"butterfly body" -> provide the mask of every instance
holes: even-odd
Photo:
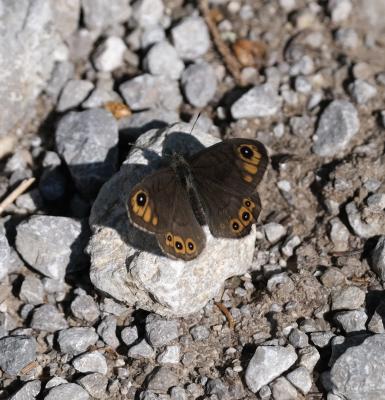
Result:
[[[214,237],[239,238],[249,233],[252,225],[257,219],[261,209],[260,201],[256,189],[266,169],[268,160],[267,152],[263,144],[255,140],[241,139],[231,139],[211,146],[189,157],[174,153],[169,166],[161,169],[146,177],[133,188],[127,202],[128,213],[131,221],[134,225],[155,235],[162,250],[170,257],[187,261],[197,257],[204,250],[206,239],[202,226],[207,224]]]

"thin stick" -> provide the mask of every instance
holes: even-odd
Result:
[[[33,177],[28,179],[27,179],[20,183],[17,188],[10,193],[0,204],[0,215],[2,214],[7,207],[11,204],[22,194],[35,182],[35,178]]]
[[[241,71],[240,65],[238,61],[221,37],[218,29],[210,14],[210,10],[208,4],[208,0],[198,0],[198,4],[199,8],[212,36],[215,45],[218,51],[222,55],[226,67],[231,74],[235,80],[237,84],[242,86]]]
[[[225,316],[226,317],[228,321],[229,327],[232,331],[233,328],[234,330],[235,322],[231,314],[227,308],[225,307],[223,303],[215,302],[214,303]]]

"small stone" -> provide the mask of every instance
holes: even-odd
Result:
[[[284,273],[279,273],[274,275],[270,277],[267,283],[267,290],[271,293],[275,293],[273,292],[279,291],[282,293],[291,293],[294,289],[294,283],[286,272],[282,272]]]
[[[308,78],[303,76],[298,76],[295,78],[294,85],[296,92],[304,94],[309,94],[312,90],[312,85]]]
[[[93,62],[97,71],[110,72],[122,66],[124,58],[124,54],[127,48],[123,40],[119,37],[114,36],[110,36],[102,43],[97,48],[93,57]]]
[[[217,84],[216,75],[214,69],[206,62],[201,61],[189,65],[183,73],[181,81],[184,93],[190,104],[196,107],[205,107],[215,95]]]
[[[115,301],[111,298],[110,298],[105,297],[103,301],[100,306],[101,311],[105,313],[111,314],[121,318],[127,316],[130,312],[129,308],[128,308],[124,305]]]
[[[328,105],[321,115],[316,134],[316,139],[313,146],[313,151],[320,156],[332,156],[345,149],[351,140],[359,130],[360,125],[356,109],[354,107],[351,103],[345,100],[335,100]]]
[[[359,79],[364,80],[368,79],[372,77],[373,73],[372,69],[370,65],[364,62],[359,62],[353,66],[352,72],[355,79]]]
[[[292,385],[286,378],[282,377],[280,377],[271,385],[272,391],[272,393],[274,400],[293,400],[298,399],[298,394],[296,390]]]
[[[155,356],[155,353],[152,347],[147,343],[145,339],[144,339],[137,344],[131,347],[128,351],[127,356],[133,358],[138,359],[147,358],[151,358]]]
[[[121,338],[126,345],[129,346],[133,344],[138,338],[138,331],[136,326],[131,326],[133,327],[128,327],[124,328],[121,332]]]
[[[146,319],[145,329],[146,331],[146,336],[150,344],[154,347],[158,347],[163,346],[168,344],[178,337],[178,331],[179,325],[176,320],[166,320],[162,318],[155,314],[150,314]]]
[[[259,390],[258,394],[261,400],[270,400],[272,395],[272,394],[271,390],[269,386],[265,385]]]
[[[334,292],[332,296],[332,311],[339,310],[354,310],[360,308],[363,304],[365,300],[365,292],[359,288],[354,286],[350,286],[339,291]]]
[[[284,347],[280,346],[259,346],[255,352],[246,369],[245,380],[248,387],[252,392],[256,393],[264,386],[279,376],[294,364],[297,358],[294,348],[291,346]]]
[[[204,325],[197,325],[190,329],[190,332],[192,336],[195,341],[200,341],[208,339],[210,335],[210,331],[208,327]]]
[[[351,311],[341,312],[336,313],[334,317],[337,323],[341,326],[345,333],[349,333],[359,331],[366,331],[366,322],[368,318],[367,314],[362,310],[355,310]]]
[[[50,389],[48,393],[44,398],[44,400],[87,400],[90,398],[88,393],[80,386],[74,383],[64,383],[66,384],[61,384]]]
[[[69,382],[65,379],[61,377],[57,376],[56,376],[52,378],[46,383],[45,388],[47,390],[53,387],[57,386],[61,384],[67,383]]]
[[[20,371],[28,364],[36,359],[36,342],[33,337],[22,335],[16,336],[7,336],[0,339],[0,368],[6,373],[13,376],[18,375]]]
[[[357,32],[352,28],[341,28],[336,31],[335,35],[335,39],[338,44],[343,48],[351,50],[357,48],[357,47],[359,43],[359,38]]]
[[[323,285],[329,288],[333,288],[334,287],[343,285],[346,281],[346,277],[338,268],[334,267],[330,267],[323,273],[320,279]]]
[[[72,361],[72,364],[76,370],[82,373],[92,372],[96,372],[105,375],[108,369],[106,360],[104,356],[100,352],[94,351],[96,352],[88,353],[84,354],[77,357]]]
[[[272,223],[265,224],[263,227],[265,234],[266,237],[269,242],[273,244],[277,243],[281,238],[285,236],[286,232],[286,228],[282,225],[277,223],[272,222]]]
[[[306,395],[310,390],[312,386],[312,378],[308,370],[304,367],[299,367],[292,371],[293,372],[288,373],[286,377],[291,384],[298,389],[301,393]]]
[[[31,399],[31,400],[35,399],[38,394],[40,393],[41,387],[41,382],[38,380],[33,380],[28,382],[27,382],[23,385],[21,389],[20,389],[10,397],[9,396],[8,400],[27,400]]]
[[[145,49],[157,43],[165,41],[166,37],[166,35],[163,27],[159,25],[152,25],[154,26],[149,26],[145,28],[141,35],[140,42],[140,48]]]
[[[162,366],[163,367],[158,367],[154,369],[154,370],[147,379],[147,388],[157,393],[166,393],[170,387],[176,386],[179,382],[178,377],[174,371],[168,367]]]
[[[179,57],[174,47],[170,43],[166,41],[162,41],[153,45],[145,57],[144,64],[147,70],[153,75],[161,75],[171,79],[179,79],[184,68],[184,63]]]
[[[291,257],[294,253],[294,249],[301,243],[301,239],[297,236],[295,235],[293,236],[289,236],[285,241],[282,247],[281,248],[282,253],[287,257]]]
[[[198,17],[188,17],[183,19],[181,23],[171,29],[171,34],[175,48],[180,57],[185,60],[195,60],[205,54],[210,46],[210,38],[207,26],[202,18]]]
[[[175,80],[171,80],[163,76],[155,76],[148,74],[142,74],[120,85],[119,89],[125,101],[131,110],[140,110],[148,108],[162,107],[168,110],[174,110],[178,108],[182,102],[182,98],[180,92],[178,84]]]
[[[313,132],[313,125],[314,125],[312,120],[309,116],[305,115],[306,116],[295,116],[290,118],[290,124],[291,130],[293,134],[299,137],[306,138],[310,137]]]
[[[229,391],[225,384],[224,384],[222,380],[217,378],[217,379],[209,379],[206,385],[206,393],[209,395],[216,395],[218,399],[227,399],[229,395]]]
[[[106,391],[108,383],[108,378],[100,373],[92,373],[84,376],[78,379],[78,383],[89,393],[92,398],[99,399],[104,399],[108,398]]]
[[[98,191],[102,184],[111,177],[116,170],[117,164],[117,154],[118,130],[116,121],[112,114],[105,110],[99,109],[94,109],[81,112],[71,112],[65,115],[59,122],[56,132],[56,145],[59,153],[64,159],[69,168],[72,177],[79,192],[87,198],[93,197]]]
[[[336,23],[342,22],[348,18],[352,10],[352,4],[350,0],[329,0],[328,3],[328,8],[332,18],[332,21]]]
[[[38,305],[44,303],[44,289],[42,283],[40,279],[33,275],[29,275],[25,277],[25,278],[21,286],[19,298],[25,303],[29,303],[34,305]]]
[[[98,336],[94,328],[82,327],[73,327],[60,331],[58,337],[58,342],[60,349],[63,353],[67,353],[72,355],[76,355],[82,353],[97,342]]]
[[[353,82],[353,83],[349,85],[349,90],[352,97],[355,102],[359,104],[365,104],[378,93],[376,87],[363,80],[359,79],[358,79]]]
[[[378,217],[369,219],[368,223],[363,217],[362,210],[358,208],[354,201],[352,201],[346,204],[345,209],[349,224],[352,229],[357,236],[367,239],[376,236],[383,235],[385,231],[383,222],[382,215],[377,213]]]
[[[80,295],[73,300],[71,304],[71,311],[75,317],[92,323],[96,321],[99,317],[100,313],[98,307],[96,303],[92,297],[88,295]]]
[[[282,8],[287,12],[289,12],[295,9],[296,7],[296,0],[279,0],[279,3]]]
[[[112,90],[108,90],[101,88],[95,88],[92,92],[88,98],[82,103],[82,108],[87,109],[97,108],[104,107],[106,103],[113,102],[122,102],[121,97],[117,93]]]
[[[45,91],[52,99],[56,100],[65,85],[74,75],[74,64],[69,61],[64,61],[56,63],[50,80],[46,86]]]
[[[368,330],[374,333],[384,333],[385,331],[385,301],[382,301],[377,307],[375,311],[368,324]]]
[[[143,28],[148,28],[146,27],[156,25],[160,22],[164,12],[164,5],[162,0],[140,0],[134,3],[133,12],[133,17],[139,26]]]
[[[290,343],[291,344],[296,348],[302,348],[307,347],[309,343],[308,338],[308,336],[303,332],[296,328],[295,328],[291,330],[291,331],[288,338]]]
[[[378,276],[382,281],[385,281],[385,236],[381,236],[378,241],[375,248],[372,253],[371,260],[371,266],[373,270]]]
[[[274,115],[278,112],[281,106],[281,101],[277,93],[277,90],[270,84],[261,85],[255,86],[244,94],[236,101],[235,101],[231,107],[231,114],[234,119],[266,117]]]
[[[344,251],[348,250],[349,245],[348,240],[349,242],[349,232],[345,225],[341,222],[339,218],[333,218],[330,222],[331,227],[330,232],[330,238],[332,241],[334,245],[334,251]]]
[[[45,304],[35,309],[32,318],[31,323],[31,327],[36,330],[44,331],[49,332],[56,332],[56,331],[68,328],[68,324],[63,314],[54,306],[50,304]]]
[[[7,238],[3,229],[0,229],[0,282],[8,273],[9,266],[10,260],[10,247]]]
[[[163,352],[158,356],[157,361],[161,364],[175,364],[179,363],[180,357],[180,347],[176,345],[172,345],[174,346],[167,346],[164,352]]]
[[[298,351],[299,359],[299,363],[298,363],[300,366],[304,366],[309,372],[312,372],[318,362],[320,358],[320,354],[316,348],[312,346],[308,346]]]
[[[188,400],[188,397],[186,392],[185,389],[178,387],[172,387],[170,391],[171,400]]]
[[[76,107],[80,105],[88,96],[94,88],[94,85],[91,81],[74,79],[67,82],[62,92],[61,93],[57,107],[57,112],[63,112]]]
[[[25,210],[29,213],[31,214],[36,213],[37,210],[42,208],[43,206],[43,199],[40,193],[39,189],[33,189],[28,192],[21,195],[16,199],[15,203],[18,208],[21,208]]]
[[[366,201],[368,206],[370,210],[377,212],[381,212],[385,207],[385,194],[383,193],[378,193],[368,196],[368,197]]]
[[[120,344],[118,339],[116,335],[116,325],[117,327],[116,317],[112,315],[103,318],[102,322],[98,325],[97,331],[98,333],[102,338],[105,343],[113,348],[117,348]]]

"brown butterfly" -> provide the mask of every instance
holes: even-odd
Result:
[[[265,146],[256,140],[242,139],[231,139],[220,142],[201,151],[188,158],[178,154],[173,155],[170,166],[158,170],[145,178],[132,189],[127,202],[128,213],[131,221],[137,227],[155,235],[161,248],[165,254],[173,258],[187,260],[195,259],[205,247],[206,239],[202,226],[207,224],[213,236],[225,238],[239,238],[249,234],[252,225],[257,219],[261,210],[261,204],[257,191],[257,187],[265,172],[268,162],[268,155]]]

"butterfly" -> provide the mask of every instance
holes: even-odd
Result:
[[[261,204],[257,188],[266,170],[268,162],[268,154],[264,145],[257,140],[245,139],[228,139],[209,147],[189,157],[173,153],[169,166],[162,168],[147,176],[134,186],[129,195],[126,204],[129,218],[133,225],[155,235],[162,251],[169,257],[187,261],[195,258],[205,249],[206,239],[202,225],[208,225],[210,231],[214,237],[229,238],[239,238],[249,234],[252,225],[256,222],[261,210]]]

